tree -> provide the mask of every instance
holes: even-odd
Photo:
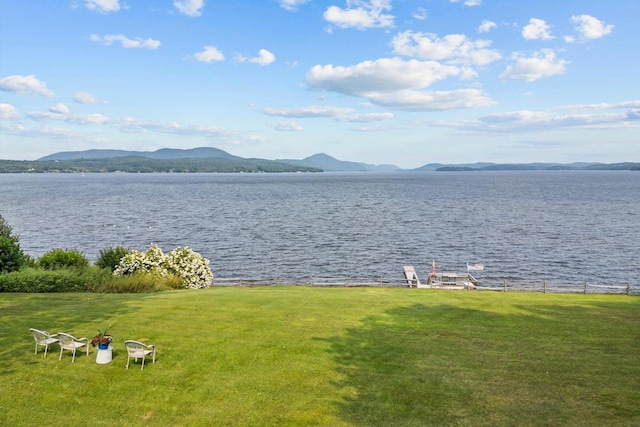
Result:
[[[19,235],[13,233],[13,229],[12,228],[6,221],[2,215],[0,215],[0,236],[3,236],[17,243],[19,242]]]
[[[0,235],[0,273],[8,273],[19,270],[26,261],[26,257],[17,242],[3,235]]]

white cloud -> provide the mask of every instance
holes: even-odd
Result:
[[[493,29],[497,28],[497,24],[495,22],[487,20],[483,20],[478,28],[478,32],[481,33],[485,33],[490,31]]]
[[[72,114],[61,103],[44,112],[32,112],[25,115],[30,119],[38,122],[55,121],[83,127],[98,126],[107,126],[124,133],[136,133],[157,132],[183,136],[197,136],[207,138],[215,138],[228,143],[237,143],[243,141],[257,141],[261,138],[220,127],[204,125],[195,125],[185,126],[175,122],[170,122],[142,120],[131,117],[114,118],[99,114]],[[8,126],[3,124],[2,131],[21,136],[45,136],[57,139],[68,137],[85,142],[92,141],[101,142],[85,134],[72,130],[44,127],[34,127],[28,128],[17,122],[9,122]],[[7,104],[0,104],[0,116],[12,120],[21,119],[13,107]]]
[[[50,107],[49,111],[56,114],[69,114],[70,112],[69,108],[64,104],[60,103]]]
[[[596,39],[611,33],[614,27],[613,25],[607,25],[602,21],[590,15],[583,14],[578,16],[572,16],[571,22],[576,25],[575,29],[588,39]]]
[[[63,112],[66,107],[60,103],[57,107],[53,107],[47,112],[33,112],[26,114],[30,119],[38,121],[43,120],[51,120],[62,121],[73,124],[80,125],[107,124],[113,122],[110,118],[101,114],[84,114],[80,115],[70,114],[67,108],[67,113]]]
[[[204,0],[175,0],[173,4],[179,12],[185,15],[192,17],[197,17],[201,15],[205,4]]]
[[[72,99],[76,102],[82,104],[97,104],[101,103],[105,104],[108,102],[104,101],[101,101],[93,95],[85,92],[76,92],[73,97]]]
[[[280,6],[286,10],[291,11],[296,11],[300,5],[307,3],[310,0],[279,0]]]
[[[493,105],[494,101],[490,98],[484,95],[480,90],[474,89],[462,89],[451,91],[429,91],[405,90],[387,93],[372,93],[368,94],[368,98],[372,103],[397,110],[412,111],[437,111],[455,109],[482,107]]]
[[[89,9],[101,13],[105,14],[111,12],[115,12],[119,11],[121,7],[118,0],[84,0],[85,6]]]
[[[0,103],[0,120],[16,120],[21,118],[21,116],[13,105],[4,103]]]
[[[56,140],[60,140],[69,141],[87,138],[87,135],[70,130],[66,129],[55,128],[51,128],[45,127],[46,128],[28,130],[27,133],[33,136],[44,136]]]
[[[22,94],[34,94],[46,97],[54,97],[54,92],[48,89],[45,82],[38,80],[35,75],[30,75],[26,76],[20,75],[13,75],[0,79],[0,90]]]
[[[434,34],[430,33],[415,33],[411,31],[406,31],[396,35],[392,40],[391,44],[395,53],[406,56],[432,60],[447,60],[452,63],[458,63],[478,65],[485,65],[502,57],[496,50],[485,49],[491,45],[491,41],[485,40],[470,41],[464,34],[451,34],[441,38]]]
[[[482,4],[482,0],[465,0],[463,4],[469,7],[478,6]],[[456,3],[460,2],[460,0],[450,0],[451,3]]]
[[[493,101],[475,89],[467,89],[451,91],[439,91],[433,92],[421,90],[440,80],[454,76],[465,78],[470,74],[469,69],[446,65],[433,61],[403,60],[399,58],[384,59],[366,61],[350,67],[327,65],[316,65],[307,74],[307,82],[311,88],[332,91],[352,96],[363,97],[372,103],[394,109],[413,111],[432,111],[456,108],[467,108],[491,105]]]
[[[160,41],[149,38],[145,40],[139,37],[131,39],[121,34],[115,35],[107,35],[101,36],[94,34],[90,36],[90,40],[94,42],[99,42],[106,46],[110,46],[115,42],[120,42],[123,48],[136,48],[155,49],[162,45]]]
[[[267,123],[267,126],[271,127],[279,131],[302,131],[303,127],[294,121],[288,121],[286,122],[273,122]]]
[[[365,61],[350,67],[327,65],[317,65],[311,68],[306,77],[308,83],[312,88],[332,91],[355,96],[364,96],[371,92],[389,92],[406,89],[423,88],[448,77],[461,75],[462,71],[459,67],[444,65],[434,61],[419,61],[414,59],[407,61],[397,58],[385,58],[372,61]]]
[[[331,118],[337,121],[344,122],[370,122],[386,120],[394,117],[393,113],[386,112],[382,113],[373,113],[355,114],[353,108],[323,106],[306,106],[308,107],[288,108],[265,108],[260,111],[271,116],[275,116],[291,118]],[[294,122],[282,122],[285,123],[296,123]]]
[[[309,107],[287,108],[271,108],[273,107],[264,108],[260,111],[270,116],[274,116],[292,118],[311,118],[328,117],[333,118],[343,116],[353,112],[352,108],[335,107],[327,106],[307,106]]]
[[[425,8],[421,7],[420,7],[413,13],[412,17],[415,19],[419,20],[423,20],[427,19],[427,11]]]
[[[274,62],[276,58],[274,54],[265,49],[261,49],[260,48],[258,57],[251,58],[247,61],[258,64],[262,66],[265,66],[270,64]]]
[[[343,117],[338,117],[337,120],[342,121],[356,123],[361,123],[374,122],[386,120],[393,118],[395,114],[388,112],[382,113],[374,113],[354,114],[350,114]]]
[[[67,122],[80,125],[99,124],[105,124],[110,122],[111,120],[110,118],[101,114],[93,113],[95,114],[74,115],[70,115],[66,120]]]
[[[223,61],[225,58],[222,52],[221,52],[214,46],[204,46],[203,51],[194,54],[193,56],[196,60],[201,62],[210,63],[214,61]]]
[[[522,35],[525,39],[530,40],[550,40],[554,38],[551,34],[551,27],[543,20],[535,18],[531,18],[528,25],[525,26],[522,31]]]
[[[435,121],[429,123],[433,126],[447,127],[461,130],[494,133],[537,132],[556,131],[562,129],[571,129],[575,128],[592,129],[630,128],[637,125],[628,123],[640,120],[640,110],[632,110],[622,113],[567,114],[560,115],[542,111],[521,110],[494,114],[481,117],[475,120],[471,120],[455,122]]]
[[[383,12],[391,10],[391,0],[347,0],[347,8],[343,9],[337,6],[331,6],[324,12],[324,19],[330,23],[340,28],[356,28],[362,30],[369,28],[387,28],[393,26],[394,16]]]
[[[113,118],[100,114],[65,114],[58,112],[52,112],[51,110],[47,112],[33,112],[26,115],[31,119],[37,121],[46,121],[50,120],[63,122],[81,126],[100,125],[106,125],[114,128],[124,133],[134,133],[155,132],[168,133],[178,135],[193,135],[214,138],[227,137],[237,135],[237,133],[224,128],[202,125],[184,126],[174,122],[151,121],[138,119],[130,117],[117,118]]]
[[[560,109],[573,109],[571,110],[580,109],[625,109],[629,108],[633,109],[636,108],[640,108],[640,100],[635,100],[633,101],[628,101],[617,103],[609,103],[587,104],[571,105],[560,107]]]
[[[524,110],[493,115],[482,117],[479,120],[495,130],[512,131],[516,130],[523,131],[531,130],[538,131],[546,130],[555,128],[578,127],[590,127],[596,125],[618,123],[625,120],[626,115],[621,113],[597,114],[554,115],[549,113]]]
[[[570,62],[556,58],[555,53],[552,49],[543,49],[535,53],[530,57],[525,57],[518,53],[514,54],[515,63],[508,66],[504,73],[500,74],[500,79],[505,80],[524,80],[531,82],[541,78],[566,73],[566,66]]]

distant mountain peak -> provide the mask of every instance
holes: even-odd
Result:
[[[190,149],[180,149],[164,148],[154,151],[136,151],[105,149],[93,149],[82,151],[72,151],[56,153],[37,159],[41,161],[62,160],[93,159],[100,159],[122,157],[134,156],[158,159],[174,159],[197,158],[217,158],[240,159],[240,157],[232,155],[222,150],[212,147],[199,147]]]

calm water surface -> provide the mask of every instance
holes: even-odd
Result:
[[[254,174],[0,174],[0,212],[19,235],[22,249],[36,258],[52,248],[79,249],[94,261],[102,248],[120,245],[143,251],[156,242],[165,252],[179,246],[188,246],[210,259],[214,275],[221,277],[334,277],[341,276],[401,278],[403,265],[412,265],[425,278],[434,259],[439,270],[464,271],[466,262],[483,262],[486,270],[475,275],[482,281],[529,280],[567,283],[640,284],[640,173],[624,171],[570,172],[385,173]]]

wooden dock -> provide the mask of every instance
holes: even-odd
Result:
[[[421,284],[418,276],[413,266],[403,266],[404,275],[406,280],[409,287],[419,287]]]

